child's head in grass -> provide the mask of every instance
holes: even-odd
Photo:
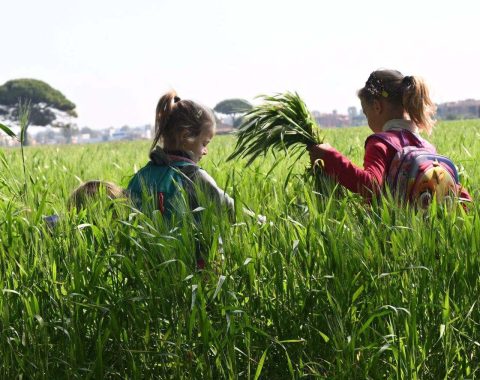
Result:
[[[364,87],[358,91],[358,95],[361,101],[362,108],[367,118],[369,127],[376,133],[381,132],[383,127],[387,121],[394,119],[400,119],[407,118],[413,121],[419,129],[430,133],[435,123],[434,116],[436,108],[429,95],[428,87],[422,78],[415,76],[405,76],[397,70],[378,70],[371,73]]]
[[[151,149],[153,151],[159,142],[166,151],[180,151],[187,152],[191,157],[194,162],[198,162],[202,157],[208,153],[207,146],[215,133],[215,118],[212,111],[205,107],[197,103],[190,100],[183,100],[178,97],[174,91],[170,91],[161,97],[157,104],[155,115],[155,134]]]
[[[125,190],[112,182],[97,180],[91,180],[86,182],[85,182],[75,189],[70,196],[67,203],[69,209],[75,208],[78,210],[85,208],[87,204],[93,201],[101,195],[105,195],[109,199],[127,198]]]
[[[104,202],[122,198],[126,199],[127,195],[124,189],[113,183],[99,180],[91,180],[83,183],[72,192],[67,201],[67,206],[68,210],[77,212],[84,211],[83,216],[91,204],[94,209],[94,213],[99,217],[105,217],[104,209],[98,207],[104,205]],[[44,220],[49,229],[53,231],[61,219],[57,214],[55,214],[44,217]],[[116,207],[115,210],[111,213],[115,218],[119,216]]]

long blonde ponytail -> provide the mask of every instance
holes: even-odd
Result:
[[[404,88],[403,90],[402,103],[405,110],[408,114],[410,118],[419,128],[425,130],[429,135],[431,132],[436,122],[434,118],[436,110],[435,104],[431,101],[428,88],[425,82],[422,78],[415,76],[408,77],[404,77],[403,84]]]

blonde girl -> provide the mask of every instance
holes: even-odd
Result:
[[[420,132],[431,133],[435,123],[434,116],[436,108],[430,97],[428,87],[420,77],[414,76],[405,76],[397,70],[378,70],[371,73],[363,88],[358,91],[363,111],[368,121],[368,125],[374,134],[369,137],[366,142],[363,168],[356,166],[346,157],[328,144],[314,145],[308,148],[312,162],[323,160],[326,173],[332,176],[342,185],[353,192],[361,194],[368,200],[374,195],[381,194],[389,167],[397,151],[396,146],[403,147],[420,143],[430,151],[435,153],[435,148],[420,136]],[[470,200],[470,196],[465,189],[459,188],[460,197]],[[375,134],[387,132],[388,143]]]

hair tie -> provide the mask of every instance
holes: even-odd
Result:
[[[174,103],[176,103],[180,101],[182,99],[180,97],[176,96],[174,96]]]
[[[405,76],[402,81],[403,86],[406,88],[407,88],[413,85],[413,76]]]

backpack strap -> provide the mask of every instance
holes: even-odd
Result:
[[[408,135],[413,138],[416,147],[421,148],[427,148],[427,147],[423,139],[421,138],[416,134],[408,130],[404,129],[403,128],[400,132],[400,136],[402,141],[403,146],[412,146],[412,145],[406,137],[406,135]]]
[[[172,159],[172,156],[168,155],[171,160],[169,166],[180,174],[183,179],[183,185],[187,193],[192,210],[197,208],[199,206],[199,202],[197,196],[195,185],[195,175],[201,168],[193,161],[179,156],[178,158],[181,160],[176,161]],[[197,216],[194,217],[197,218]]]
[[[402,150],[402,146],[401,146],[396,142],[392,139],[392,135],[390,133],[386,132],[381,132],[370,135],[365,142],[365,147],[371,139],[376,139],[380,140],[397,151],[401,151]]]
[[[392,133],[388,132],[381,132],[370,135],[365,142],[365,147],[371,138],[376,138],[382,141],[394,149],[398,152],[402,150],[405,146],[415,146],[419,148],[428,148],[422,139],[415,134],[407,130],[403,129],[400,132],[400,137],[401,145],[396,142],[392,137]],[[410,141],[407,136],[413,136],[414,144],[410,143]]]

